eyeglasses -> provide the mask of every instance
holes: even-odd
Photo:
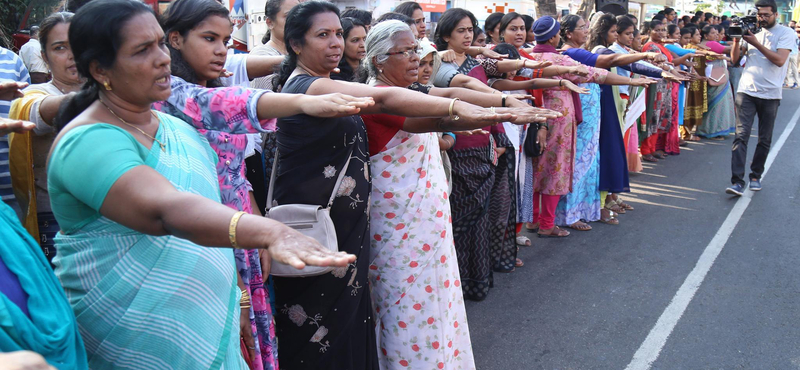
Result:
[[[389,56],[400,55],[404,55],[406,58],[411,59],[414,55],[419,56],[421,55],[423,49],[417,48],[413,49],[412,49],[404,51],[394,52],[390,52],[383,55]]]

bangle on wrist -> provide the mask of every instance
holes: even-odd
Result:
[[[501,97],[501,105],[502,107],[506,107],[506,102],[508,95],[506,94],[502,94]]]
[[[454,115],[454,106],[456,102],[461,100],[458,98],[453,98],[451,102],[449,108],[449,116],[452,121],[457,121],[461,118],[457,115]]]
[[[236,229],[239,221],[242,216],[247,213],[241,211],[234,214],[230,221],[229,228],[229,238],[231,245],[234,249],[238,249],[239,247],[236,236]]]
[[[563,79],[559,79],[559,87],[562,87],[563,85]]]

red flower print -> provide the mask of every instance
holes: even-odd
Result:
[[[455,280],[454,282],[454,286],[457,287],[461,286],[460,285],[460,280]]]
[[[418,267],[418,263],[415,261],[411,261],[409,265],[411,268],[415,268]]]
[[[409,198],[413,198],[414,194],[415,194],[414,192],[410,192],[408,195]]]
[[[444,368],[444,364],[443,362],[439,362],[437,367],[439,368],[437,369],[442,369]]]
[[[407,324],[405,322],[401,321],[399,321],[398,324],[399,327],[402,328],[407,328]]]
[[[420,178],[425,178],[427,173],[425,172],[427,171],[422,170],[420,173]]]
[[[383,171],[381,174],[382,177],[386,178],[390,178],[391,176],[391,174],[387,171]]]
[[[411,347],[413,351],[418,352],[419,350],[419,346],[417,344],[413,344],[415,345],[411,345],[413,346]]]
[[[405,360],[401,360],[400,359],[399,364],[402,366],[406,367],[408,366],[408,362]]]
[[[409,276],[407,280],[408,283],[412,283],[414,280],[414,276],[412,275],[413,276]]]
[[[399,163],[404,164],[407,162],[407,158],[405,156],[401,156],[398,160]]]
[[[421,304],[417,303],[415,304],[414,304],[413,308],[418,311],[422,309],[422,308]]]
[[[449,279],[444,282],[444,286],[445,288],[449,288],[450,284],[450,280]]]
[[[384,194],[384,198],[386,199],[390,199],[394,197],[393,193],[389,192],[385,193]]]
[[[427,252],[431,250],[431,249],[430,245],[426,244],[424,244],[422,248],[423,251]]]
[[[426,285],[425,291],[428,293],[432,293],[433,290],[431,286],[429,284],[427,287]]]
[[[457,357],[459,354],[459,350],[456,349],[454,352],[454,357]]]
[[[392,219],[396,217],[396,214],[389,212],[390,213],[386,213],[385,217],[389,219]]]
[[[372,264],[369,267],[370,270],[376,270],[379,268],[376,265]]]
[[[406,227],[405,226],[404,223],[401,223],[397,225],[396,224],[395,229],[399,231],[400,230],[401,230]]]
[[[454,327],[457,328],[458,328],[459,324],[458,325],[458,321],[455,321],[454,323]]]
[[[447,192],[444,192],[443,194],[443,198],[446,199],[448,198],[448,196]]]
[[[388,163],[391,162],[392,158],[391,156],[387,155],[386,155],[382,157],[383,160]]]
[[[438,349],[440,347],[440,343],[438,341],[434,341],[432,344],[433,349]]]
[[[443,255],[442,257],[441,255],[440,261],[442,264],[446,263],[447,258],[445,258],[447,257]]]
[[[418,152],[423,152],[424,150],[424,145],[420,145],[418,148]]]
[[[386,349],[382,348],[381,349],[381,350],[384,356],[388,355],[387,354],[387,353]]]
[[[443,212],[441,211],[437,211],[436,216],[438,218],[443,217]]]
[[[446,230],[443,230],[441,233],[441,238],[445,238],[446,236]]]
[[[402,240],[404,240],[408,239],[408,233],[405,233],[402,238]]]
[[[429,181],[427,181],[426,184],[426,188],[431,188],[432,186],[431,182]]]
[[[382,239],[381,235],[377,234],[376,235],[375,233],[374,238],[377,241],[381,241]]]
[[[450,341],[448,343],[448,348],[452,348],[453,343],[454,342]]]
[[[428,324],[431,325],[433,324],[435,320],[434,319],[433,317],[429,317],[427,321]]]

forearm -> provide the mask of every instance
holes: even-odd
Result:
[[[765,47],[761,43],[757,43],[753,45],[772,63],[779,67],[782,67],[786,61],[788,54],[788,49],[786,55],[782,55],[779,53],[771,50]]]
[[[62,102],[70,97],[74,94],[66,94],[68,95],[52,96],[48,96],[43,99],[39,106],[39,112],[41,117],[43,121],[52,126],[54,121],[54,119],[57,114]]]
[[[600,82],[603,84],[610,85],[628,85],[631,83],[632,79],[629,77],[624,77],[619,75],[615,73],[610,73],[608,74],[607,74],[604,82]]]
[[[480,81],[472,77],[462,74],[458,74],[453,78],[451,82],[450,87],[459,87],[481,92],[487,93],[491,93],[495,90],[487,86]]]
[[[559,76],[568,74],[572,73],[573,69],[568,66],[550,66],[542,69],[542,77],[548,77]]]
[[[305,95],[299,94],[265,93],[259,99],[257,105],[258,118],[261,120],[286,117],[304,113],[303,108],[309,99]]]
[[[460,120],[455,122],[448,117],[443,118],[407,118],[404,123],[403,127],[403,131],[414,133],[437,132],[467,131],[482,128],[486,126],[486,122],[468,121]]]
[[[453,98],[458,98],[466,102],[483,107],[501,107],[503,103],[502,94],[496,93],[485,93],[462,88],[432,88],[429,94],[434,96],[452,99]]]
[[[267,76],[273,74],[282,62],[284,58],[283,56],[266,56],[248,55],[246,65],[249,79],[252,79]]]

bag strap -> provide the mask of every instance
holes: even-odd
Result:
[[[273,200],[273,194],[279,159],[279,150],[276,148],[272,171],[270,178],[270,183],[269,185],[266,203],[266,211],[272,208]],[[348,157],[341,171],[340,172],[335,185],[333,191],[325,208],[330,208],[334,201],[337,193],[345,175],[352,157],[354,147],[353,145],[348,153]]]

